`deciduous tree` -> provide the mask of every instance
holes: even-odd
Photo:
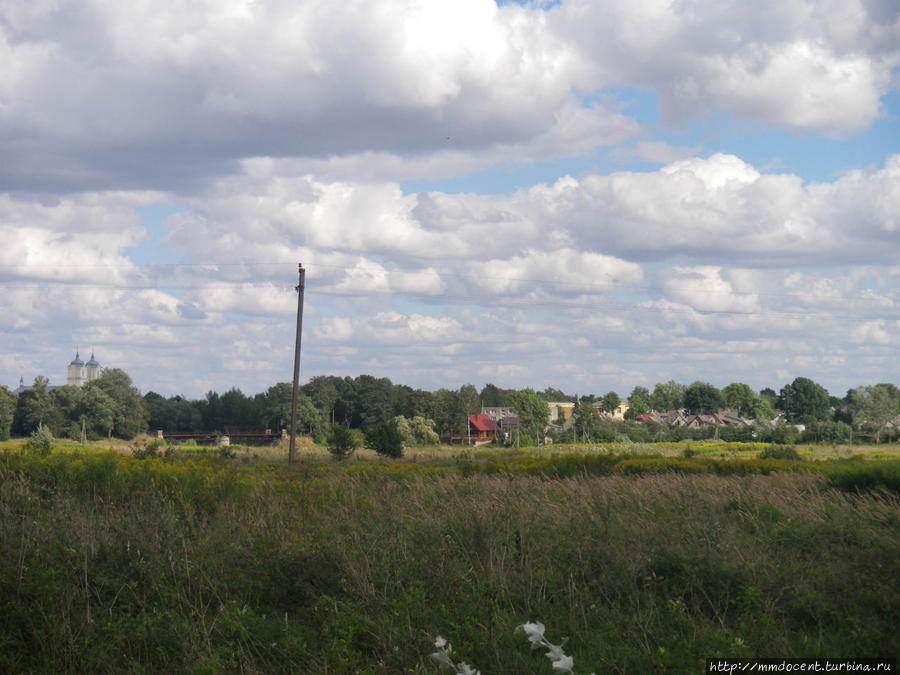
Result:
[[[573,426],[576,441],[595,441],[600,433],[602,425],[602,420],[596,407],[590,403],[585,401],[577,403],[573,412],[574,421]]]
[[[132,385],[131,379],[122,369],[107,369],[98,378],[85,384],[83,388],[83,395],[87,397],[88,391],[97,390],[103,393],[112,400],[114,415],[112,434],[119,438],[130,440],[136,435],[148,429],[148,414],[145,402],[138,389]]]
[[[509,405],[519,418],[522,432],[534,438],[541,438],[549,422],[550,412],[547,402],[535,393],[533,389],[527,388],[522,390],[510,392],[507,399]]]
[[[621,402],[620,398],[616,392],[610,391],[601,398],[601,408],[604,412],[611,413],[615,412]]]
[[[0,441],[4,441],[9,439],[13,422],[16,405],[17,396],[9,391],[6,386],[0,386]]]
[[[873,435],[875,442],[879,443],[882,434],[888,423],[900,414],[900,391],[895,385],[887,383],[881,383],[871,386],[861,386],[854,389],[850,392],[850,407],[854,424],[858,429],[870,431]]]
[[[792,421],[797,420],[805,416],[811,416],[818,420],[828,419],[830,406],[830,398],[826,389],[808,378],[798,376],[792,383],[784,386],[779,394],[778,407],[785,412]]]
[[[721,409],[723,405],[723,398],[720,390],[711,384],[702,382],[695,382],[686,388],[684,396],[684,406],[691,414],[709,414],[714,413]]]
[[[645,387],[635,386],[628,398],[629,410],[627,416],[633,419],[636,416],[650,412],[650,391]]]
[[[650,405],[652,409],[661,412],[678,409],[684,407],[684,401],[685,387],[673,380],[663,383],[657,383],[650,397]]]
[[[754,402],[758,397],[748,384],[737,382],[733,382],[722,389],[721,392],[725,407],[732,409],[742,416],[749,416]]]

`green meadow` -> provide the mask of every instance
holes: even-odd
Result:
[[[702,672],[706,657],[897,657],[900,620],[900,468],[896,447],[796,447],[796,459],[780,458],[763,444],[716,443],[580,446],[512,450],[437,447],[414,450],[394,461],[362,450],[346,462],[334,462],[324,449],[306,445],[290,468],[282,448],[153,448],[143,442],[88,447],[56,443],[46,455],[19,443],[0,444],[0,672],[32,673],[439,673],[429,657],[438,634],[451,641],[454,656],[488,673],[551,673],[550,662],[514,629],[525,621],[542,621],[549,637],[574,657],[576,673]]]

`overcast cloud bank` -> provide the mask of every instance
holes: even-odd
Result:
[[[564,1],[551,7],[485,2],[272,2],[182,3],[16,2],[0,6],[0,58],[9,74],[0,87],[0,273],[8,310],[0,314],[0,382],[10,385],[43,373],[59,384],[77,345],[131,374],[140,388],[193,396],[237,386],[251,393],[291,377],[297,261],[308,267],[303,375],[370,373],[430,389],[472,382],[602,393],[673,379],[779,387],[802,374],[838,393],[862,383],[900,380],[896,356],[900,342],[900,139],[896,98],[900,12],[893,2],[659,3]],[[785,155],[784,132],[796,135],[822,165],[839,156],[826,181],[777,167],[810,161]],[[513,191],[491,189],[493,178],[533,170],[553,180],[534,180]],[[726,149],[741,141],[741,124],[752,125],[757,164]],[[451,182],[475,174],[485,189],[459,192]],[[425,178],[435,189],[409,192],[404,183]],[[655,116],[638,109],[648,95],[656,104]],[[875,127],[889,133],[874,144],[867,135]],[[846,165],[847,147],[860,162]]]

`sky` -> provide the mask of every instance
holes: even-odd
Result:
[[[62,385],[74,353],[126,371],[141,390],[194,398],[235,387],[250,395],[292,378],[299,262],[306,271],[300,376],[369,374],[429,390],[466,384],[601,394],[669,380],[779,389],[799,376],[811,378],[839,397],[853,386],[900,381],[900,8],[895,0],[584,0],[521,3],[486,0],[134,0],[3,0],[0,13],[0,381],[11,388],[42,375]]]

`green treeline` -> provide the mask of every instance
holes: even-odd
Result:
[[[466,429],[467,415],[480,412],[483,406],[510,408],[519,418],[522,427],[515,441],[524,446],[548,437],[555,442],[674,441],[714,437],[728,441],[741,441],[829,443],[890,442],[899,439],[900,389],[888,383],[856,387],[839,399],[809,378],[798,377],[777,392],[769,387],[757,393],[744,383],[732,383],[721,389],[703,381],[685,385],[672,381],[657,384],[652,390],[637,385],[626,398],[612,391],[600,396],[571,394],[550,387],[542,391],[505,389],[489,383],[479,391],[471,383],[456,389],[421,390],[368,375],[354,377],[316,376],[299,389],[297,431],[322,442],[333,424],[368,432],[380,422],[397,418],[400,424],[419,428],[422,439]],[[128,439],[144,431],[228,433],[287,429],[291,421],[291,384],[282,382],[252,396],[233,388],[221,394],[211,390],[203,398],[165,397],[151,390],[142,396],[125,372],[114,368],[82,387],[66,386],[50,389],[46,378],[38,377],[30,389],[17,396],[0,386],[0,439],[27,435],[44,425],[57,437],[96,439],[111,436]],[[756,423],[750,426],[691,429],[673,428],[640,417],[648,412],[681,410],[688,414],[707,414],[726,409]],[[575,406],[572,420],[551,419],[546,402],[569,402]],[[624,421],[601,414],[615,411],[621,400],[629,405]]]

